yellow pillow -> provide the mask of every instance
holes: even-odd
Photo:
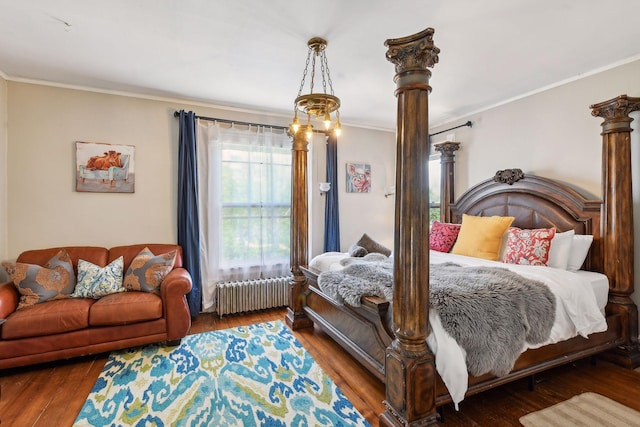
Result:
[[[456,241],[450,253],[492,260],[498,260],[502,241],[502,237],[514,220],[514,217],[504,217],[498,216],[484,217],[474,216],[463,214],[461,228]]]

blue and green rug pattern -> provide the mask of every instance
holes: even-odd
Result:
[[[75,426],[330,426],[365,426],[369,425],[281,321],[277,321],[187,336],[177,348],[153,345],[116,352],[111,354],[75,422]]]

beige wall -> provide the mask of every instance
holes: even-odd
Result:
[[[340,137],[338,145],[338,168],[337,187],[339,198],[341,251],[345,252],[365,233],[386,246],[392,249],[394,240],[394,197],[384,197],[386,187],[393,185],[395,165],[395,133],[357,128],[350,128]],[[323,137],[316,137],[311,145],[312,183],[310,194],[313,201],[312,223],[313,235],[311,254],[316,255],[323,252],[323,245],[325,197],[320,195],[318,183],[326,180],[326,145]],[[346,167],[346,163],[366,163],[371,165],[371,193],[346,193]]]
[[[159,100],[146,99],[10,81],[7,85],[9,118],[8,135],[8,217],[0,223],[8,225],[6,250],[1,259],[14,258],[23,250],[63,245],[87,245],[108,246],[144,242],[175,242],[177,238],[176,215],[178,121],[172,116],[176,109],[194,110],[199,115],[285,126],[291,118],[248,113]],[[384,198],[384,188],[394,165],[393,151],[394,133],[375,131],[345,126],[340,142],[339,159],[340,201],[343,212],[341,224],[344,251],[366,231],[387,244],[393,244],[393,198]],[[75,141],[102,142],[135,146],[135,194],[80,193],[75,191]],[[344,166],[345,161],[364,161],[373,164],[373,191],[369,194],[345,195]],[[313,229],[311,237],[312,255],[322,250],[324,202],[318,191],[312,191],[310,201]],[[318,136],[310,147],[311,185],[317,190],[319,181],[324,181],[324,142]]]
[[[29,84],[9,82],[8,215],[8,237],[9,256],[14,257],[24,250],[62,245],[83,245],[110,246],[140,242],[176,242],[175,223],[177,128],[169,106],[162,103],[133,98]],[[75,191],[75,141],[115,143],[135,146],[135,194],[81,193]]]
[[[461,141],[461,149],[457,154],[456,177],[456,196],[460,195],[466,188],[492,176],[499,169],[520,168],[527,172],[561,180],[600,198],[601,192],[601,118],[592,117],[589,105],[613,98],[621,94],[640,97],[640,60],[626,65],[581,79],[495,108],[462,118],[458,121],[433,128],[433,132],[472,120],[473,128],[466,127],[453,131],[456,140]],[[633,132],[633,137],[637,142],[640,136],[638,132]],[[637,120],[631,126],[638,128],[639,124]],[[631,116],[638,118],[637,112]]]
[[[473,128],[464,127],[455,131],[455,139],[461,142],[461,150],[457,153],[456,174],[456,197],[466,189],[485,179],[492,177],[497,170],[509,168],[520,168],[525,172],[557,179],[598,198],[602,198],[601,183],[601,118],[591,116],[590,105],[611,99],[622,94],[640,98],[640,60],[563,85],[511,103],[463,118],[458,121],[433,129],[433,132],[472,120]],[[635,112],[630,115],[635,119],[630,125],[636,130],[631,134],[634,202],[635,268],[636,273],[634,301],[640,306],[640,112]]]

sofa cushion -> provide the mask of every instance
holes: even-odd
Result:
[[[89,317],[89,325],[94,326],[123,325],[157,319],[161,318],[163,314],[163,309],[162,300],[157,294],[142,292],[130,291],[128,292],[111,294],[101,298],[92,305]]]
[[[49,301],[31,306],[16,311],[10,315],[0,329],[3,339],[14,339],[50,335],[82,329],[88,327],[89,312],[94,300],[90,299],[63,299]]]
[[[159,255],[154,255],[146,246],[132,261],[125,275],[123,285],[127,290],[159,293],[161,284],[167,274],[172,270],[177,254],[177,250],[173,250],[169,252]]]
[[[72,298],[89,298],[98,299],[109,294],[126,291],[122,284],[123,278],[123,257],[121,256],[105,267],[100,267],[87,261],[81,260],[78,261],[78,278],[75,290],[71,295]]]
[[[66,298],[72,293],[75,287],[76,281],[75,273],[69,255],[65,249],[61,249],[50,259],[43,266],[36,264],[17,262],[3,262],[2,264],[11,278],[21,295],[18,309],[20,309],[50,300]]]

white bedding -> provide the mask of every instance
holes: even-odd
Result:
[[[587,271],[571,272],[563,269],[511,264],[434,251],[430,251],[430,263],[434,264],[450,262],[465,266],[494,266],[506,268],[523,276],[546,284],[556,297],[556,318],[548,341],[535,347],[558,342],[580,335],[586,338],[589,334],[605,331],[607,327],[603,312],[607,301],[609,288],[607,276],[601,274]],[[442,328],[439,316],[436,310],[430,310],[429,317],[431,332],[426,341],[435,356],[436,368],[447,388],[457,409],[458,403],[462,401],[468,385],[468,374],[465,361],[466,357],[464,351],[448,333]],[[349,256],[347,253],[332,252],[316,256],[309,265],[321,271],[333,271],[343,268],[338,261]],[[522,351],[532,347],[524,347]]]
[[[339,263],[342,259],[350,257],[348,253],[336,252],[327,252],[319,255],[313,258],[309,264],[309,266],[318,270],[322,272],[327,271],[334,271],[343,268]]]

